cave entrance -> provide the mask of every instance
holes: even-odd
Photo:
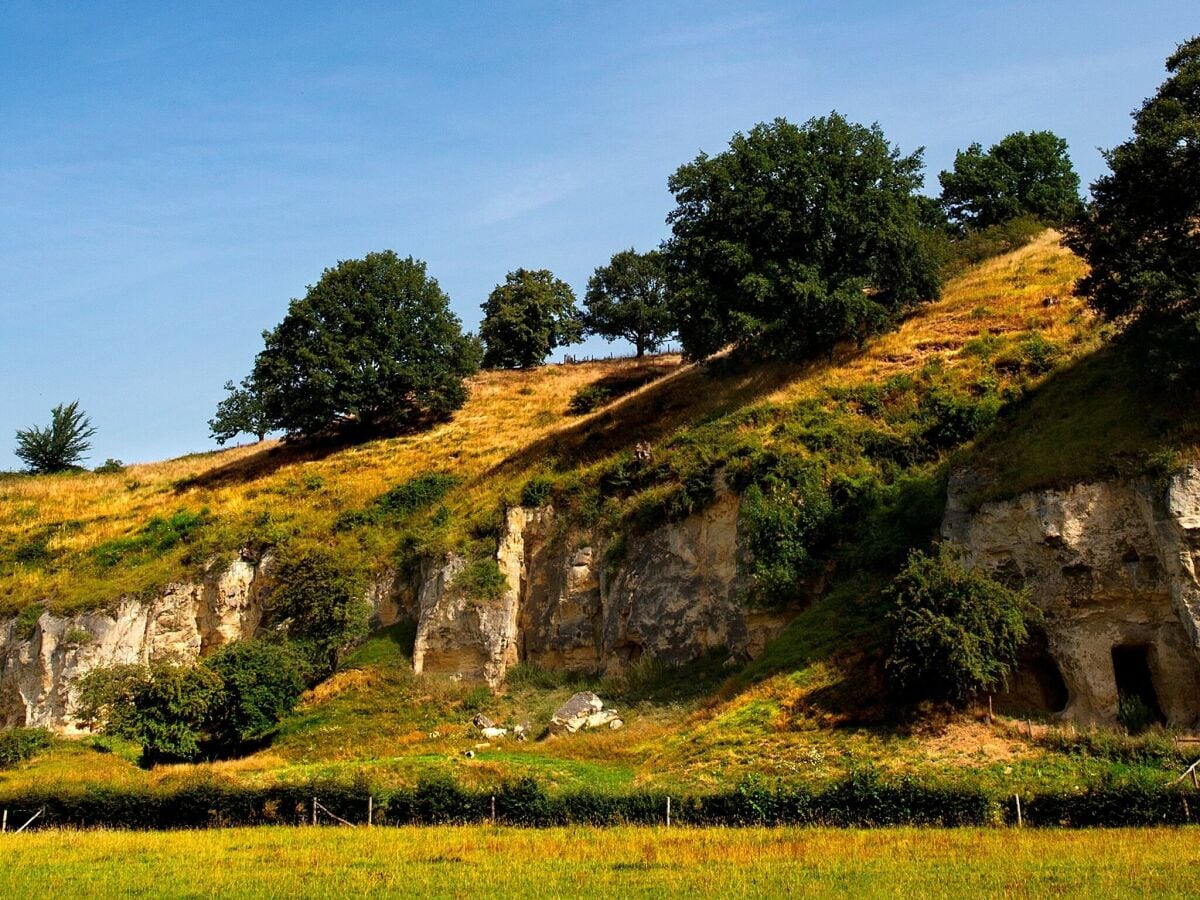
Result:
[[[1143,703],[1155,721],[1161,723],[1165,722],[1154,684],[1151,663],[1151,646],[1144,644],[1116,645],[1112,648],[1113,669],[1119,698],[1135,698]]]

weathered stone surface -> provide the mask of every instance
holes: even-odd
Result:
[[[214,566],[201,582],[168,584],[159,596],[149,602],[121,599],[113,609],[63,617],[42,614],[31,638],[21,641],[12,622],[0,627],[0,725],[38,725],[68,732],[78,730],[71,717],[74,681],[96,667],[122,663],[144,663],[164,659],[191,660],[255,631],[262,617],[261,592],[270,567],[269,557],[254,563],[241,559],[223,567]]]
[[[1200,472],[1195,466],[1171,478],[1165,487],[1146,481],[1109,481],[1033,493],[972,509],[967,505],[971,475],[961,474],[952,479],[943,535],[967,548],[970,560],[1009,582],[1025,586],[1034,602],[1043,610],[1049,650],[1065,681],[1069,699],[1063,715],[1076,721],[1111,724],[1117,716],[1118,695],[1112,648],[1126,646],[1145,648],[1155,691],[1163,712],[1171,724],[1186,727],[1200,723]]]
[[[435,673],[485,681],[494,688],[498,688],[508,668],[517,661],[516,632],[516,596],[510,588],[497,599],[477,597],[455,585],[455,578],[465,569],[465,559],[452,555],[440,564],[429,561],[423,563],[417,599],[418,616],[413,658],[414,670],[418,673]]]
[[[549,723],[549,733],[554,734],[574,733],[589,726],[591,718],[602,715],[603,703],[594,692],[578,692],[556,710]]]
[[[37,725],[69,733],[79,731],[72,715],[75,681],[95,668],[117,664],[143,664],[164,659],[191,660],[204,656],[235,640],[252,636],[263,622],[264,600],[269,594],[273,561],[269,554],[259,559],[242,557],[224,566],[214,562],[200,581],[168,584],[152,601],[120,599],[106,609],[69,616],[42,615],[30,639],[19,638],[14,621],[0,623],[0,725]],[[374,580],[367,591],[378,624],[387,625],[410,613],[396,597],[395,572],[387,571]]]
[[[789,621],[788,613],[750,610],[742,599],[745,585],[738,535],[739,498],[719,485],[717,499],[708,509],[632,540],[621,558],[608,560],[604,540],[559,518],[552,508],[508,510],[496,560],[509,585],[497,601],[480,601],[454,589],[453,580],[463,561],[452,558],[426,566],[417,589],[419,613],[415,661],[418,671],[449,673],[485,680],[497,690],[508,668],[520,659],[551,669],[581,671],[619,670],[643,657],[685,663],[716,647],[742,657],[755,655]]]

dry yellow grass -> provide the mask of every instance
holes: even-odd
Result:
[[[205,510],[234,536],[267,517],[316,539],[327,540],[338,512],[359,508],[403,480],[428,471],[453,473],[465,483],[445,502],[465,520],[494,509],[503,497],[510,499],[528,473],[552,459],[591,463],[644,439],[654,441],[703,418],[763,401],[786,402],[918,369],[934,357],[958,366],[965,343],[982,335],[1011,335],[1033,330],[1076,354],[1094,345],[1099,328],[1070,289],[1084,265],[1060,246],[1056,232],[1047,232],[1022,249],[978,266],[949,284],[942,300],[919,309],[896,331],[870,343],[865,349],[842,348],[833,360],[798,366],[775,365],[715,379],[669,355],[642,363],[667,375],[623,400],[582,419],[565,416],[568,400],[581,388],[639,363],[620,361],[548,366],[525,372],[484,372],[472,380],[469,402],[450,421],[424,432],[321,453],[272,442],[137,466],[117,474],[0,478],[0,558],[41,535],[48,535],[47,551],[58,556],[49,564],[16,564],[0,582],[0,613],[40,600],[64,610],[152,589],[183,574],[182,549],[132,567],[120,565],[100,570],[91,565],[87,552],[105,542],[134,534],[153,517]],[[377,564],[393,547],[353,546],[367,564]]]

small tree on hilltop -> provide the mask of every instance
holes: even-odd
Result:
[[[1129,336],[1142,339],[1155,366],[1171,376],[1191,376],[1200,368],[1200,39],[1199,35],[1182,44],[1167,61],[1168,78],[1134,115],[1134,137],[1104,155],[1111,171],[1091,185],[1093,201],[1085,213],[1068,231],[1066,244],[1085,259],[1091,270],[1075,286],[1105,318],[1130,323]]]
[[[424,418],[445,416],[463,404],[468,394],[463,380],[478,369],[480,350],[476,339],[462,332],[460,321],[449,309],[449,298],[426,272],[425,263],[384,250],[359,260],[346,260],[327,270],[302,300],[293,300],[282,323],[264,334],[265,347],[257,357],[250,381],[265,411],[266,425],[296,434],[312,434],[340,424],[387,428],[412,425]]]
[[[75,468],[91,447],[89,439],[96,433],[85,413],[79,409],[78,400],[67,404],[60,404],[52,409],[50,425],[45,428],[32,427],[18,430],[16,434],[17,447],[14,454],[26,463],[30,471],[37,474],[55,473]]]
[[[248,377],[238,385],[231,381],[226,382],[224,389],[228,394],[218,405],[214,418],[209,421],[211,435],[221,446],[241,434],[253,434],[260,443],[271,429],[266,408],[259,393]]]
[[[860,341],[892,325],[906,308],[939,295],[938,260],[926,225],[927,209],[917,192],[922,183],[921,151],[904,157],[888,143],[879,127],[855,125],[836,113],[797,126],[781,118],[734,136],[727,151],[712,157],[703,154],[668,179],[678,207],[667,217],[673,233],[667,247],[672,276],[674,309],[684,351],[694,358],[707,357],[731,343],[769,355],[802,359],[831,350],[838,341],[849,338]]]
[[[1022,594],[1008,589],[981,572],[967,569],[944,544],[935,557],[913,551],[904,570],[894,580],[888,592],[894,610],[887,616],[892,630],[892,649],[886,664],[887,675],[901,693],[913,699],[945,700],[962,706],[981,692],[995,690],[1005,682],[1028,635],[1026,621],[1032,610]]]
[[[1028,215],[1050,225],[1060,225],[1072,219],[1082,208],[1079,192],[1079,179],[1070,160],[1066,141],[1049,131],[1011,133],[986,151],[977,143],[957,153],[953,170],[940,172],[939,179],[942,189],[941,202],[949,217],[963,229],[983,229]]]
[[[586,311],[583,322],[587,331],[610,340],[622,338],[633,344],[640,359],[647,351],[653,352],[675,332],[670,306],[665,256],[659,251],[640,253],[630,249],[615,254],[608,265],[598,267],[588,283],[585,299]]]
[[[487,368],[528,368],[540,365],[555,348],[580,342],[583,336],[583,326],[573,290],[547,270],[530,270],[522,268],[508,274],[504,283],[496,286],[482,307],[485,315],[479,331],[485,347],[483,365]]]

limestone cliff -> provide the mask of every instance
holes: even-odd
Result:
[[[255,631],[261,621],[264,574],[270,558],[253,562],[241,558],[226,566],[213,565],[202,581],[170,584],[152,600],[121,599],[112,608],[67,616],[41,615],[30,636],[19,633],[16,621],[0,625],[0,725],[34,725],[74,730],[71,712],[73,682],[93,668],[120,663],[145,663],[166,658],[190,660]]]
[[[643,657],[678,663],[695,658],[712,648],[725,648],[736,655],[754,655],[787,622],[787,614],[755,612],[744,603],[744,569],[738,537],[739,498],[722,489],[713,505],[679,522],[669,523],[629,541],[621,554],[613,553],[603,538],[557,515],[553,509],[510,508],[496,558],[508,588],[492,601],[471,597],[455,587],[454,578],[462,569],[462,561],[455,558],[425,567],[416,587],[418,623],[414,660],[416,671],[451,673],[483,679],[498,688],[508,668],[521,659],[553,669],[584,671],[617,670]]]
[[[965,471],[952,478],[943,535],[966,547],[970,560],[1009,582],[1024,586],[1044,613],[1047,645],[1067,690],[1064,717],[1083,722],[1111,724],[1117,717],[1119,693],[1135,692],[1158,707],[1167,723],[1190,727],[1200,722],[1200,468],[1191,467],[1163,482],[1113,480],[1027,494],[974,509],[967,502],[975,477]]]

